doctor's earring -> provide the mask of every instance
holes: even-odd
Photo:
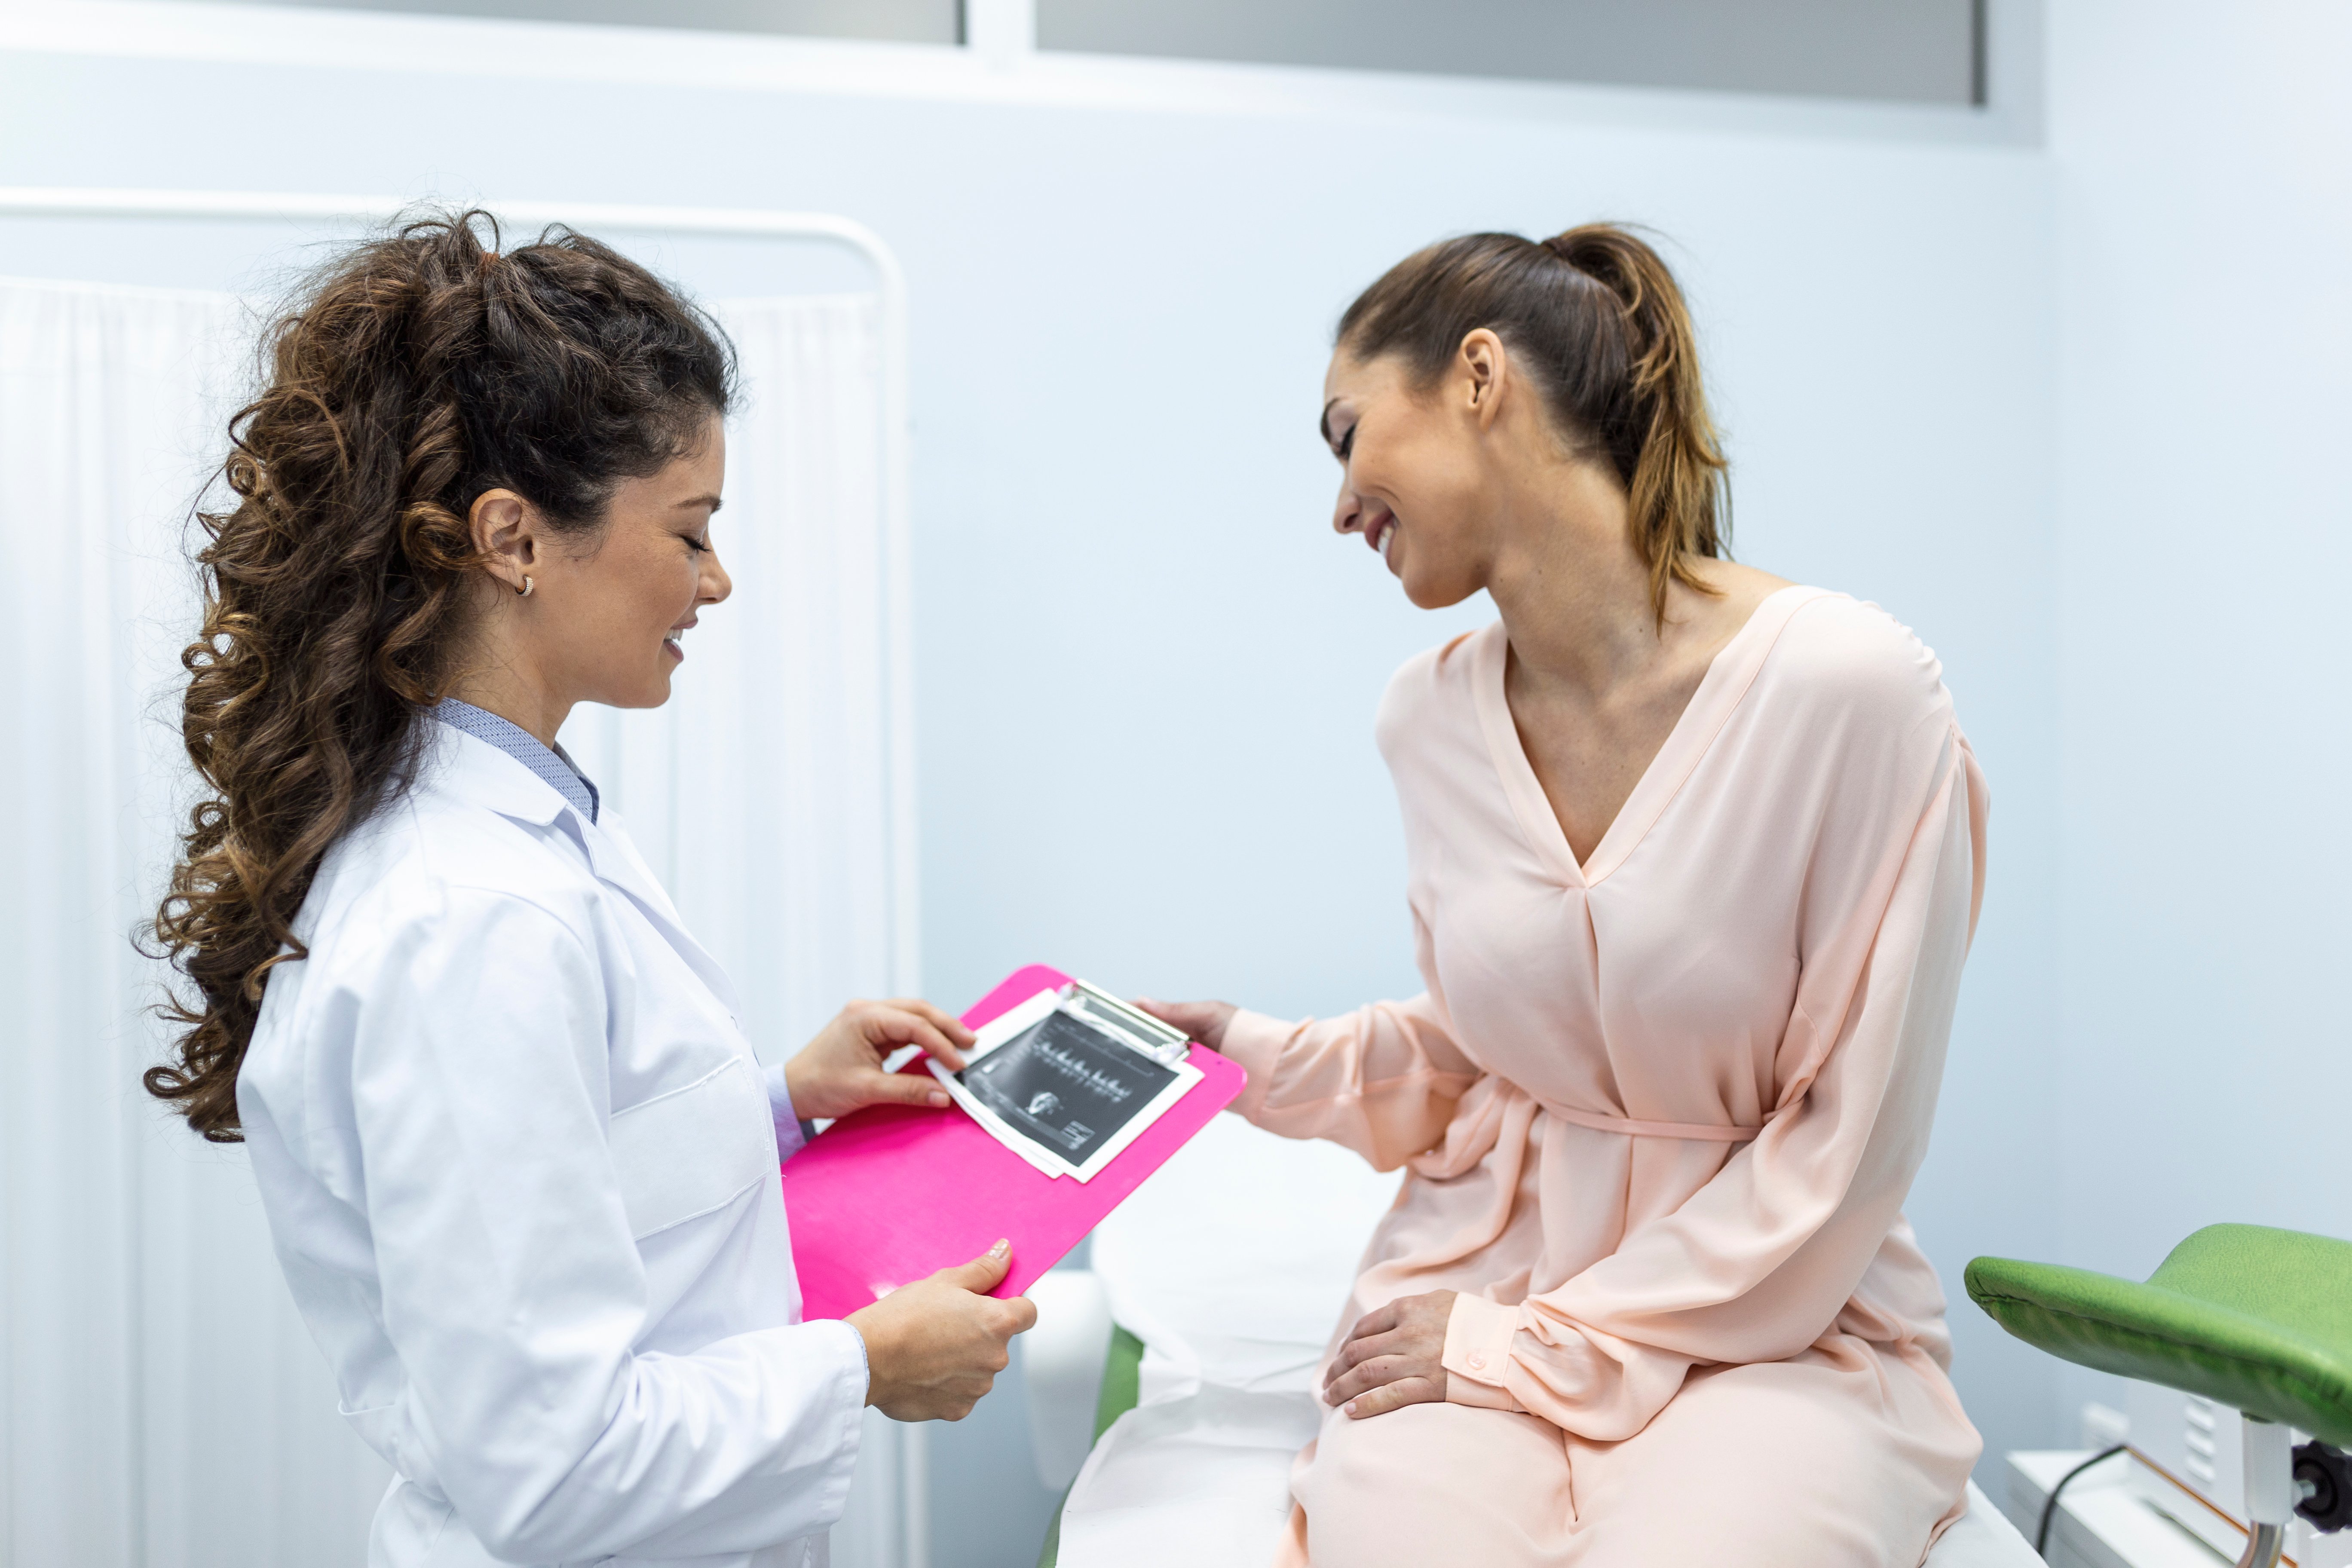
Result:
[[[517,597],[528,597],[533,590],[533,581],[530,575],[525,574],[521,588],[516,590]]]

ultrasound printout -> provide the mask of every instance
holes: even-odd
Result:
[[[959,1077],[966,1088],[1011,1128],[1073,1166],[1083,1164],[1092,1152],[1115,1135],[1179,1076],[1059,1011],[981,1058]]]

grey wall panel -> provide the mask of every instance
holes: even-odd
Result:
[[[1976,5],[1970,0],[1654,0],[1631,5],[1605,0],[1037,0],[1038,46],[1045,49],[1613,84],[1966,104],[1976,98]]]
[[[637,26],[955,45],[961,38],[960,0],[260,0],[260,3],[314,9],[363,10],[618,26]]]

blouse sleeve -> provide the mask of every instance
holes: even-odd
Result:
[[[1289,1138],[1326,1138],[1360,1152],[1379,1170],[1391,1170],[1443,1140],[1459,1099],[1481,1074],[1454,1043],[1442,1000],[1433,987],[1407,1001],[1375,1003],[1337,1018],[1287,1023],[1244,1009],[1228,1025],[1222,1053],[1244,1065],[1249,1081],[1232,1109],[1259,1126]],[[1416,910],[1413,917],[1417,955],[1425,979],[1432,974],[1429,931]]]
[[[1923,812],[1859,847],[1857,860],[1891,865],[1891,876],[1868,874],[1810,932],[1784,1058],[1792,1064],[1766,1127],[1681,1207],[1628,1233],[1617,1250],[1551,1290],[1510,1307],[1465,1293],[1455,1298],[1444,1350],[1449,1401],[1526,1411],[1596,1441],[1634,1435],[1674,1396],[1693,1364],[1770,1362],[1798,1353],[1833,1326],[1890,1231],[1926,1150],[1964,958],[1972,935],[1983,874],[1985,786],[1964,738],[1948,728]]]

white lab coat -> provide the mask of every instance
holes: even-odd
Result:
[[[777,1169],[774,1095],[737,1022],[730,982],[692,938],[611,814],[593,824],[522,765],[484,741],[431,722],[426,763],[411,789],[328,852],[295,925],[310,956],[274,968],[238,1085],[238,1105],[274,1243],[299,1309],[333,1368],[347,1420],[399,1473],[373,1521],[370,1568],[617,1562],[718,1568],[792,1568],[824,1562],[824,1532],[841,1516],[856,1460],[867,1376],[863,1341],[844,1322],[803,1323]]]

